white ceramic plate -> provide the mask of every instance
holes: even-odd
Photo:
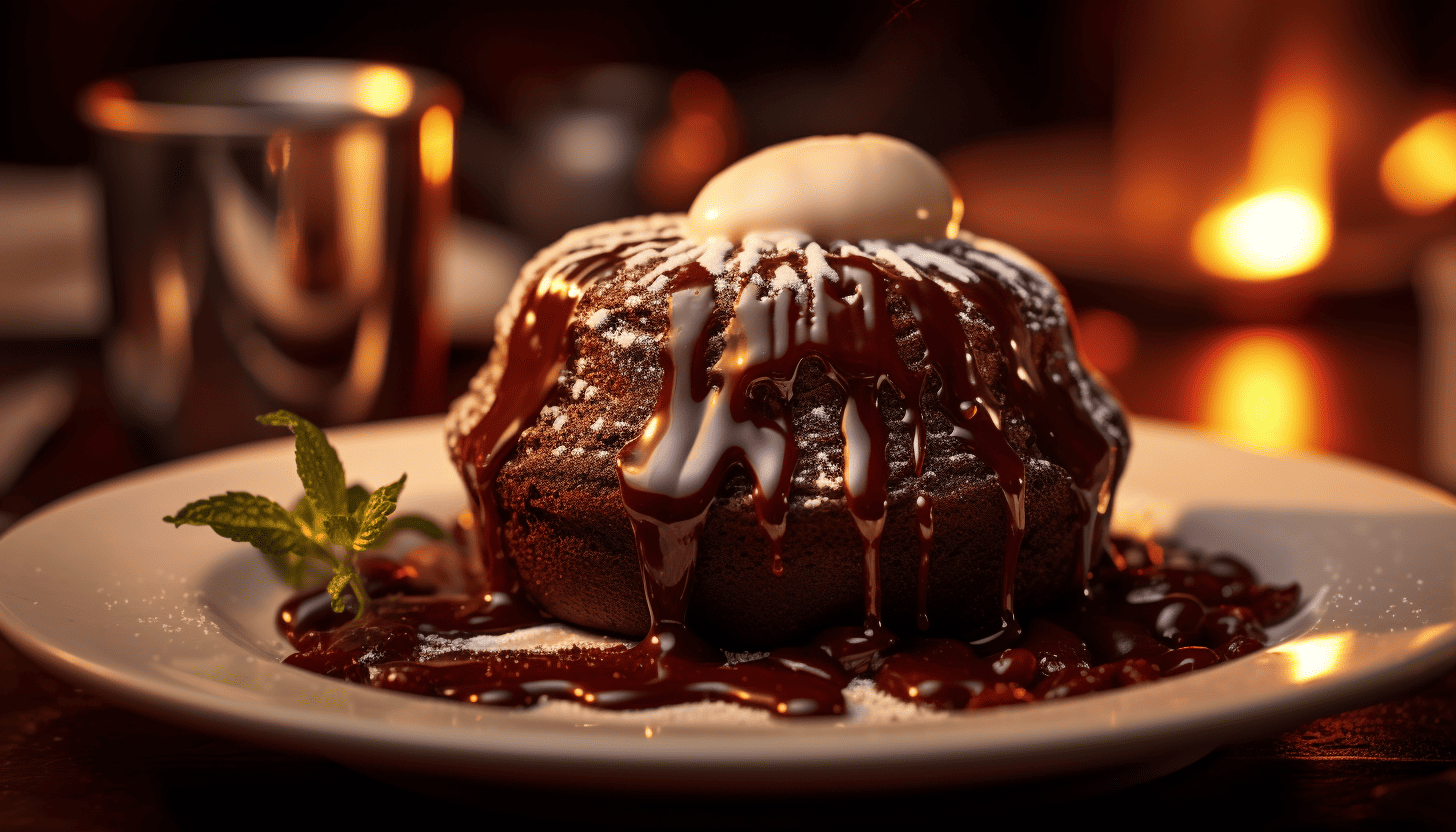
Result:
[[[298,491],[287,438],[164,466],[103,484],[31,515],[0,539],[0,631],[52,672],[142,713],[209,731],[330,756],[350,764],[399,772],[536,783],[555,775],[579,786],[791,791],[983,784],[1104,771],[1139,779],[1186,763],[1219,744],[1248,739],[1394,694],[1456,665],[1456,500],[1433,489],[1350,461],[1319,457],[1274,458],[1247,453],[1173,426],[1139,422],[1134,454],[1118,499],[1134,519],[1174,531],[1192,544],[1240,552],[1270,582],[1300,581],[1308,599],[1294,619],[1276,630],[1279,645],[1238,661],[1154,684],[1056,702],[905,719],[775,720],[728,705],[607,714],[564,704],[528,712],[477,707],[355,686],[278,664],[289,651],[272,626],[272,615],[287,593],[253,552],[198,528],[174,529],[159,519],[197,497],[236,488],[290,500]],[[460,486],[445,457],[438,420],[413,420],[331,432],[352,480],[377,485],[409,471],[402,508],[449,516],[464,503]]]

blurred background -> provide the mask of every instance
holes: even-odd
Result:
[[[93,165],[98,144],[78,115],[78,96],[97,79],[159,65],[226,58],[316,55],[424,67],[452,79],[461,93],[453,146],[453,201],[459,213],[432,268],[450,343],[442,387],[397,412],[435,412],[463,388],[488,351],[492,313],[525,257],[569,228],[635,213],[682,209],[715,171],[763,146],[805,135],[873,131],[902,136],[940,157],[966,198],[965,228],[1019,245],[1059,274],[1079,314],[1083,350],[1135,413],[1189,423],[1270,452],[1333,451],[1456,488],[1456,5],[1436,0],[1237,0],[1038,2],[848,0],[834,4],[743,3],[190,3],[177,0],[13,0],[0,8],[5,48],[0,137],[0,525],[78,487],[165,458],[251,437],[193,429],[182,445],[146,442],[121,414],[106,345],[121,312],[106,262],[105,213]]]

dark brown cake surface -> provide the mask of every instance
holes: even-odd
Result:
[[[729,330],[749,302],[812,325],[828,291],[841,308],[869,307],[847,264],[895,278],[881,280],[898,365],[926,383],[904,391],[887,378],[876,382],[878,411],[886,433],[883,532],[877,537],[879,590],[885,624],[906,631],[926,622],[932,631],[961,635],[980,633],[997,624],[1008,531],[1013,526],[1005,479],[945,406],[945,367],[928,364],[935,344],[965,343],[996,419],[995,429],[1024,470],[1025,532],[1014,567],[1017,609],[1034,610],[1078,591],[1094,518],[1103,515],[1129,442],[1120,409],[1078,362],[1058,288],[1035,264],[1004,246],[966,234],[932,243],[862,242],[824,246],[791,236],[746,239],[742,245],[685,238],[681,217],[656,215],[574,231],[529,263],[498,323],[497,348],[467,395],[452,408],[448,437],[452,452],[465,468],[466,439],[496,397],[531,394],[499,387],[524,303],[571,269],[581,291],[565,333],[566,355],[554,384],[488,487],[501,520],[501,541],[529,594],[549,613],[567,622],[637,637],[651,624],[636,538],[624,498],[619,459],[661,416],[673,338],[699,337],[705,395],[711,395],[715,367],[736,358]],[[866,617],[866,539],[863,522],[849,510],[845,478],[847,378],[829,342],[797,346],[805,355],[790,378],[763,379],[739,404],[764,424],[781,417],[794,446],[779,570],[755,485],[754,448],[740,449],[746,460],[725,468],[697,537],[686,623],[713,642],[736,650],[801,643],[826,626],[855,623]],[[948,299],[959,333],[924,333],[924,309],[906,293],[918,280]],[[1101,482],[1088,480],[1089,463],[1066,435],[1067,414],[1047,414],[1047,401],[1056,401],[1105,446]],[[687,332],[671,301],[691,280],[712,307],[700,331]],[[933,533],[925,536],[916,500],[932,507]],[[780,339],[796,325],[787,318],[761,331]],[[922,464],[916,472],[916,420],[917,412],[924,431]]]

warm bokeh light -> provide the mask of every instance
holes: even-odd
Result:
[[[1456,199],[1456,110],[1446,110],[1426,117],[1408,129],[1388,148],[1381,162],[1381,183],[1388,198],[1401,210],[1413,215],[1426,215],[1440,210]]]
[[[541,147],[553,167],[573,178],[593,179],[617,175],[629,165],[634,151],[631,123],[618,113],[585,111],[566,114],[554,119],[541,135]]]
[[[191,356],[191,303],[187,281],[179,255],[171,241],[166,241],[159,248],[154,258],[152,274],[153,280],[153,295],[159,345],[169,367],[184,366]]]
[[[654,206],[668,208],[686,208],[702,185],[733,158],[739,150],[737,118],[731,95],[721,81],[709,73],[693,70],[682,74],[674,81],[669,95],[671,114],[667,122],[648,140],[641,158],[639,177],[644,196]]]
[[[1331,244],[1330,165],[1334,134],[1333,115],[1324,69],[1316,55],[1295,44],[1277,60],[1269,75],[1254,126],[1247,177],[1231,198],[1207,211],[1195,225],[1190,243],[1197,264],[1211,274],[1237,280],[1273,280],[1300,274],[1313,268],[1326,258]]]
[[[361,418],[369,403],[375,401],[384,378],[391,335],[388,311],[377,306],[364,310],[360,317],[353,353],[347,372],[346,393],[339,401],[349,403],[343,406],[355,412],[341,411],[341,415],[357,418]]]
[[[1231,205],[1221,206],[1200,218],[1194,233],[1194,251],[1199,263],[1210,272],[1234,279],[1253,280],[1278,279],[1307,271],[1325,258],[1331,242],[1331,224],[1327,209],[1308,194],[1290,190],[1264,193]]]
[[[291,133],[286,130],[280,130],[270,136],[266,147],[265,156],[270,173],[277,174],[289,167],[291,155]]]
[[[383,268],[385,218],[380,208],[384,203],[386,148],[386,138],[380,126],[373,123],[360,123],[343,130],[338,137],[334,149],[335,180],[341,248],[347,281],[358,295],[366,296],[378,280]]]
[[[450,110],[440,104],[429,108],[422,117],[420,124],[420,152],[421,172],[424,179],[431,184],[440,185],[449,181],[453,165],[454,121]]]
[[[1125,316],[1113,311],[1104,309],[1089,309],[1078,313],[1077,320],[1078,342],[1083,357],[1092,367],[1107,375],[1119,373],[1130,365],[1136,353],[1137,345],[1137,333],[1131,321]]]
[[[1417,631],[1410,643],[1411,649],[1418,649],[1449,633],[1453,628],[1453,624],[1449,622],[1426,626]]]
[[[1215,348],[1199,381],[1200,419],[1205,426],[1236,440],[1270,450],[1292,450],[1313,447],[1320,431],[1320,371],[1312,351],[1291,333],[1275,330],[1250,330],[1236,334]]]
[[[139,115],[134,102],[134,93],[129,87],[119,81],[107,80],[95,84],[87,93],[85,104],[86,112],[95,123],[107,129],[122,131],[135,129],[138,125]]]
[[[405,111],[410,105],[413,95],[413,82],[407,73],[395,67],[375,64],[363,67],[357,71],[354,86],[354,102],[359,108],[372,115],[383,117],[392,117]]]
[[[1287,656],[1292,660],[1288,672],[1291,682],[1302,683],[1329,674],[1338,668],[1341,658],[1348,648],[1354,634],[1342,632],[1300,638],[1293,641],[1268,648],[1270,654]]]
[[[673,161],[686,173],[698,177],[714,173],[725,164],[727,140],[722,124],[710,114],[693,112],[684,115],[676,124],[668,139],[668,145]]]

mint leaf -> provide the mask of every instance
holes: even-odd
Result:
[[[327,586],[327,590],[331,596],[331,609],[336,613],[344,612],[346,603],[344,592],[350,586],[354,571],[342,564],[335,566],[335,571]]]
[[[307,420],[283,409],[257,418],[260,423],[290,428],[294,434],[296,469],[305,491],[291,511],[267,498],[243,492],[230,492],[188,504],[174,516],[163,518],[177,526],[186,524],[208,526],[221,536],[257,547],[282,578],[297,588],[307,577],[306,561],[311,558],[329,566],[333,573],[327,587],[335,612],[345,611],[348,592],[357,600],[356,618],[370,603],[365,585],[356,565],[356,553],[386,540],[395,533],[408,527],[439,539],[444,536],[438,527],[424,518],[408,516],[390,522],[406,477],[372,492],[359,485],[346,486],[343,465],[321,430]]]
[[[328,540],[332,544],[353,549],[352,544],[359,531],[359,524],[358,519],[347,515],[330,515],[322,518],[322,526]]]
[[[346,513],[352,516],[357,515],[358,511],[369,499],[370,493],[367,489],[360,485],[357,484],[349,486],[346,492]]]
[[[304,535],[298,522],[291,513],[270,499],[244,492],[228,492],[223,495],[217,495],[185,505],[176,515],[162,518],[178,527],[183,524],[209,526],[218,534],[231,540],[248,543],[268,554],[279,554],[306,547],[312,542]]]
[[[164,517],[165,521],[179,527],[184,524],[211,527],[217,534],[231,540],[250,544],[259,549],[277,573],[292,586],[299,587],[306,578],[304,558],[310,556],[331,560],[323,550],[309,538],[306,528],[295,515],[268,498],[241,492],[230,492],[188,504],[174,516]]]
[[[351,547],[357,550],[366,549],[375,545],[380,540],[388,518],[397,508],[398,499],[407,477],[403,474],[396,482],[379,488],[371,494],[356,516],[358,528]]]
[[[341,516],[347,513],[347,495],[343,467],[335,451],[327,441],[322,431],[309,421],[286,410],[280,410],[257,418],[261,424],[291,428],[295,436],[295,456],[297,471],[307,497],[319,514]]]
[[[306,497],[301,497],[291,512],[303,533],[320,545],[326,545],[330,542],[322,524],[322,519],[318,514],[312,502]]]

